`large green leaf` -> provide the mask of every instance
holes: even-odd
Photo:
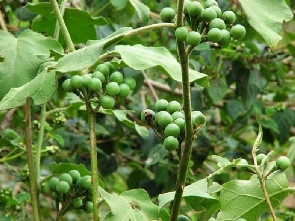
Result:
[[[99,192],[101,196],[110,207],[111,211],[105,216],[104,221],[119,221],[117,220],[126,221],[136,221],[138,220],[143,221],[160,220],[160,217],[164,221],[169,220],[169,216],[164,209],[159,209],[159,207],[152,203],[146,191],[142,189],[137,189],[126,191],[119,195],[115,193],[112,194],[108,193],[103,189],[99,187]]]
[[[129,1],[133,7],[134,7],[138,14],[141,20],[145,23],[147,23],[149,19],[149,15],[150,11],[149,7],[137,0],[129,0]]]
[[[280,34],[282,27],[282,23],[285,21],[289,21],[294,17],[292,12],[284,0],[277,0],[273,1],[265,0],[238,0],[241,4],[243,9],[245,12],[249,23],[265,40],[267,44],[271,47],[275,47],[282,38]]]
[[[249,180],[234,180],[224,184],[220,192],[221,208],[220,212],[217,217],[217,221],[234,221],[239,218],[243,218],[249,221],[257,221],[264,212],[268,211],[268,207],[259,181],[255,175]],[[289,187],[289,183],[287,178],[284,172],[277,172],[269,176],[266,181],[266,185],[267,191],[271,201],[273,207],[277,206],[289,195],[294,192],[295,192],[294,188]]]
[[[0,30],[0,54],[4,57],[4,61],[0,63],[0,99],[12,88],[16,88],[21,86],[27,83],[36,77],[39,69],[40,65],[46,61],[50,54],[50,50],[54,50],[61,53],[63,52],[63,50],[59,43],[51,38],[45,37],[28,29],[22,32],[17,38],[11,34]]]
[[[219,78],[221,79],[215,79],[210,82],[210,87],[208,89],[208,93],[213,102],[216,102],[221,100],[225,96],[228,89],[228,86],[224,78]]]
[[[142,70],[157,66],[162,67],[169,76],[175,80],[181,82],[182,80],[181,69],[180,65],[175,58],[166,48],[162,47],[147,47],[140,45],[132,45],[134,46],[126,45],[116,45],[115,49],[121,56],[123,60],[127,65],[136,70]],[[198,72],[194,70],[190,70],[190,82],[195,81],[202,86],[209,87],[208,76],[202,73]]]
[[[198,181],[185,187],[183,193],[183,197],[193,208],[194,209],[201,212],[198,220],[202,221],[209,220],[209,219],[212,215],[214,213],[220,208],[220,201],[213,197],[208,194],[207,179],[202,179]],[[160,208],[161,208],[165,205],[173,201],[175,194],[175,192],[167,192],[169,193],[160,194],[158,198]]]
[[[29,82],[20,87],[16,88],[11,88],[9,91],[1,101],[0,104],[0,110],[4,110],[21,106],[21,105],[25,104],[26,99],[32,97],[35,105],[43,104],[50,100],[56,90],[57,85],[56,82],[56,75],[55,70],[48,71],[45,67],[41,68],[42,72]],[[45,64],[42,66],[47,66]]]
[[[70,34],[72,40],[74,44],[81,43],[86,43],[90,39],[97,39],[95,25],[101,26],[107,24],[107,21],[102,17],[91,17],[89,13],[85,11],[72,8],[66,8],[63,17],[66,25]],[[53,36],[55,31],[56,23],[56,16],[52,11],[52,7],[50,3],[41,3],[37,4],[27,3],[26,8],[35,13],[40,15],[35,18],[32,25],[32,29],[42,33],[46,32],[49,36]],[[60,35],[60,40],[62,39],[62,35]]]

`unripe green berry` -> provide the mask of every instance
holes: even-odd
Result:
[[[218,45],[222,47],[224,47],[228,46],[231,40],[231,37],[230,32],[224,29],[222,30],[220,30],[221,35],[222,37],[220,41],[218,41]]]
[[[113,96],[117,95],[120,91],[120,88],[118,83],[116,82],[109,82],[106,86],[106,93],[112,96]]]
[[[176,13],[172,8],[168,7],[164,8],[160,11],[160,16],[162,21],[167,22],[171,22],[174,18],[176,14]]]
[[[81,176],[79,171],[77,170],[71,170],[67,173],[72,177],[73,181],[73,182],[77,182],[77,181]]]
[[[59,179],[55,177],[52,177],[48,182],[48,186],[51,191],[56,191],[56,186],[59,181]]]
[[[56,191],[59,193],[65,194],[68,193],[69,189],[70,189],[70,185],[65,181],[59,181],[56,186]]]
[[[189,2],[187,5],[187,11],[190,16],[195,17],[199,16],[201,15],[203,10],[204,10],[203,6],[198,2],[196,1],[192,1],[194,2]]]
[[[222,18],[223,19],[225,23],[229,24],[233,24],[236,20],[236,16],[234,12],[232,11],[225,11],[224,13],[223,11]]]
[[[118,86],[120,87],[120,91],[118,95],[118,96],[123,97],[127,97],[130,93],[131,91],[129,86],[125,83],[122,83]]]
[[[216,43],[220,41],[222,39],[221,30],[217,28],[212,28],[212,30],[211,28],[207,34],[207,36],[208,40],[214,43]]]
[[[155,116],[155,120],[157,124],[163,128],[164,128],[169,124],[173,122],[173,119],[171,115],[166,111],[162,111],[158,112]]]
[[[175,120],[178,118],[183,118],[184,120],[184,114],[180,111],[176,111],[171,115],[174,121]]]
[[[91,89],[93,91],[99,91],[102,87],[102,82],[97,78],[92,78],[88,86],[90,90]]]
[[[201,41],[201,37],[200,33],[195,31],[190,31],[192,32],[189,32],[186,38],[186,42],[190,45],[195,46],[199,45]]]
[[[100,71],[105,77],[109,76],[110,72],[110,70],[107,64],[101,63],[103,64],[99,64],[96,68],[96,71]]]
[[[70,79],[66,79],[62,84],[62,88],[67,92],[72,92],[73,89],[71,85],[71,80]]]
[[[218,6],[218,3],[214,0],[208,0],[204,3],[204,7],[207,8],[211,6]]]
[[[110,76],[110,78],[109,78],[111,82],[117,82],[119,84],[123,82],[123,74],[121,72],[117,71],[113,72]]]
[[[266,155],[262,153],[260,154],[259,154],[256,156],[257,164],[261,164],[262,160],[266,157]]]
[[[155,111],[166,111],[167,109],[168,103],[170,103],[166,100],[164,99],[160,99],[156,101],[155,106]]]
[[[67,173],[64,173],[60,175],[59,179],[60,181],[64,181],[68,183],[69,185],[72,184],[73,180],[71,176]]]
[[[176,39],[179,41],[185,41],[186,38],[188,34],[188,29],[185,27],[178,27],[175,32]]]
[[[109,71],[111,71],[108,73],[112,73],[116,70],[115,69],[114,65],[110,62],[105,62],[104,64],[108,66],[109,67]]]
[[[127,78],[124,78],[123,82],[127,84],[130,88],[130,90],[134,90],[136,86],[136,82],[133,78],[129,77],[125,77]]]
[[[174,123],[179,127],[181,132],[185,130],[185,120],[182,118],[178,118],[174,120]]]
[[[177,217],[177,221],[191,221],[191,219],[184,215],[180,215]]]
[[[165,138],[164,141],[164,146],[167,150],[172,151],[177,149],[179,145],[179,143],[178,139],[172,136],[169,136]]]
[[[72,202],[72,206],[75,208],[78,208],[82,206],[83,204],[83,200],[80,198],[76,198],[78,199],[74,199]]]
[[[93,210],[93,203],[90,201],[86,201],[84,205],[84,211],[87,213],[91,213]]]
[[[280,156],[276,161],[276,164],[278,168],[279,169],[283,171],[285,171],[289,166],[290,168],[291,162],[288,157],[284,156]]]
[[[84,79],[81,77],[83,76],[75,75],[71,78],[71,81],[70,79],[71,86],[73,89],[77,89],[81,88],[84,84]]]
[[[205,22],[209,22],[214,19],[217,18],[217,14],[213,8],[205,8],[202,13],[202,18]]]
[[[93,75],[90,74],[86,74],[82,75],[82,76],[84,83],[84,85],[83,86],[87,88],[88,87],[90,82],[92,78],[91,76]]]
[[[244,38],[245,34],[246,34],[246,30],[244,26],[238,24],[234,26],[233,26],[230,31],[231,36],[235,39],[238,40],[242,40],[240,39]]]
[[[218,6],[214,5],[209,7],[213,9],[214,9],[216,13],[218,18],[220,18],[222,16],[222,12],[220,8]]]
[[[115,100],[112,96],[106,95],[105,95],[101,97],[100,100],[101,107],[103,107],[105,109],[112,109],[115,105]]]
[[[171,136],[175,137],[177,138],[180,134],[180,129],[177,124],[173,123],[171,123],[167,125],[164,130],[164,134],[166,137]]]
[[[209,24],[209,29],[216,28],[220,29],[221,30],[226,28],[226,26],[223,20],[219,18],[216,18],[212,20]]]
[[[96,78],[99,79],[103,84],[106,80],[104,75],[102,75],[104,74],[99,71],[95,71],[92,75],[92,78]]]
[[[172,101],[168,103],[167,107],[167,111],[171,114],[175,112],[175,111],[179,111],[181,108],[181,104],[177,101]]]

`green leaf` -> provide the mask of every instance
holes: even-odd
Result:
[[[207,179],[202,179],[198,181],[185,187],[183,193],[183,198],[197,211],[201,211],[200,218],[197,220],[209,220],[209,219],[212,215],[214,213],[220,208],[220,201],[213,197],[208,194]],[[174,192],[170,192],[162,194],[159,195],[158,199],[160,208],[161,208],[165,205],[173,201],[175,194],[175,190]]]
[[[50,134],[50,138],[51,137],[59,143],[59,146],[60,144],[63,148],[64,146],[64,139],[61,135],[54,133],[56,134]]]
[[[142,70],[157,66],[162,67],[169,76],[175,80],[180,82],[182,81],[180,65],[175,58],[166,48],[162,47],[147,47],[140,45],[132,45],[134,46],[126,45],[116,45],[115,49],[121,56],[123,60],[127,65],[136,70]],[[208,76],[202,73],[190,69],[190,82],[195,81],[199,84],[204,87],[208,87],[209,85]]]
[[[220,78],[222,79],[215,79],[210,82],[210,88],[209,86],[208,91],[209,95],[213,102],[216,102],[221,100],[226,95],[228,88],[227,84],[224,78]]]
[[[152,203],[146,191],[142,189],[135,189],[124,192],[119,195],[115,193],[112,194],[108,193],[103,189],[99,186],[99,192],[101,196],[110,207],[111,211],[104,217],[103,221],[115,221],[119,220],[123,221],[138,220],[143,221],[160,220],[160,218],[163,220],[168,220],[169,216],[164,209],[159,209],[159,207]]]
[[[282,38],[280,34],[282,27],[282,23],[285,21],[289,21],[294,17],[292,12],[284,0],[280,0],[272,1],[270,5],[269,0],[238,0],[241,4],[243,9],[245,12],[249,23],[265,40],[267,44],[271,47],[278,45],[278,43]]]
[[[86,43],[90,39],[97,39],[95,25],[99,25],[100,26],[105,25],[108,23],[105,18],[101,17],[92,17],[89,13],[85,11],[72,8],[66,8],[63,16],[65,23],[67,27],[72,40],[74,44],[82,43]],[[41,3],[37,4],[27,3],[26,8],[35,13],[40,15],[34,19],[32,26],[33,31],[34,30],[42,33],[46,32],[49,36],[53,36],[55,31],[56,23],[56,16],[52,12],[52,8],[51,3]],[[64,41],[62,34],[60,34],[60,40]]]
[[[141,20],[145,23],[147,23],[149,19],[149,15],[150,11],[149,7],[142,3],[137,0],[129,0],[129,1],[133,7],[134,7],[138,14]]]
[[[5,138],[0,138],[0,147],[14,147],[18,145],[9,140]]]
[[[116,10],[121,10],[125,8],[127,4],[128,0],[110,0],[110,3],[114,6]]]
[[[234,180],[224,184],[222,189],[220,193],[221,207],[220,212],[217,217],[217,221],[234,221],[239,218],[243,218],[250,221],[258,220],[261,215],[265,212],[269,210],[259,181],[256,176],[248,180]],[[295,189],[289,187],[289,183],[285,173],[281,172],[276,172],[268,177],[266,181],[266,186],[269,197],[273,206],[274,207],[278,206],[286,197],[295,191]]]
[[[240,116],[244,115],[246,111],[246,108],[245,107],[240,101],[236,100],[232,100],[228,101],[228,102],[226,106],[227,111],[230,117],[234,120],[235,120]]]
[[[157,163],[161,160],[166,156],[168,152],[164,147],[162,144],[157,144],[159,145],[154,146],[149,152],[148,156],[145,162],[148,166],[153,165]]]
[[[142,137],[146,137],[150,134],[149,133],[146,127],[139,125],[135,122],[134,121],[135,127],[135,129],[140,136]]]
[[[41,64],[45,62],[49,58],[50,54],[50,50],[54,50],[63,53],[63,49],[57,41],[39,34],[27,29],[20,34],[17,38],[8,32],[0,31],[0,54],[5,58],[4,62],[0,62],[0,99],[12,88],[16,88],[22,86],[30,81],[35,78],[37,74]],[[46,57],[46,60],[40,58],[40,54],[42,57]]]
[[[212,155],[212,158],[216,161],[218,166],[221,167],[225,167],[231,165],[232,163],[227,159],[216,155]]]
[[[0,104],[0,110],[4,110],[13,108],[21,106],[25,104],[26,99],[31,97],[34,101],[34,105],[38,105],[43,104],[50,100],[56,90],[57,85],[56,80],[56,75],[55,70],[47,71],[49,70],[45,69],[38,75],[34,79],[20,87],[10,89],[9,91],[1,101]],[[52,64],[52,62],[49,63]]]
[[[81,176],[90,175],[92,174],[86,169],[85,165],[81,164],[78,165],[69,163],[59,163],[53,162],[49,164],[49,169],[52,174],[57,175],[64,173],[70,172],[68,171],[75,169],[73,170],[78,170],[80,172]]]

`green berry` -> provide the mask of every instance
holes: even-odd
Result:
[[[142,122],[149,124],[149,121],[151,121],[155,115],[155,112],[153,110],[147,109],[143,111],[142,110],[141,117]]]
[[[92,78],[88,86],[92,91],[99,91],[102,87],[102,82],[97,78]]]
[[[276,164],[278,168],[279,169],[283,171],[285,171],[291,164],[291,162],[288,157],[284,156],[280,156],[276,161]]]
[[[164,134],[166,137],[171,136],[175,137],[177,138],[180,134],[180,129],[177,124],[173,123],[171,123],[167,125],[164,130]]]
[[[246,30],[244,26],[238,24],[234,26],[233,26],[230,31],[231,36],[235,39],[238,40],[242,40],[240,39],[244,38],[245,34],[246,34]]]
[[[118,86],[120,87],[120,91],[118,95],[121,97],[126,97],[130,94],[130,90],[131,91],[129,86],[125,83],[122,83]]]
[[[221,36],[222,36],[220,41],[218,41],[218,45],[223,47],[227,47],[229,44],[231,40],[231,37],[230,32],[224,29],[222,30],[220,30]]]
[[[41,192],[46,195],[48,195],[52,192],[51,191],[47,182],[46,182],[42,184],[41,187]]]
[[[69,189],[70,189],[70,185],[65,181],[59,181],[56,186],[56,191],[59,193],[65,194],[68,193]]]
[[[209,24],[209,29],[216,28],[220,29],[221,30],[226,28],[226,26],[223,20],[219,18],[216,18],[212,20]]]
[[[188,29],[185,27],[178,27],[175,32],[176,39],[179,41],[185,41],[188,34]]]
[[[106,86],[106,93],[112,96],[113,96],[117,95],[120,91],[120,88],[118,83],[116,82],[109,82]]]
[[[110,62],[105,62],[104,64],[108,66],[109,67],[109,71],[111,71],[108,73],[112,73],[116,70],[115,69],[114,65]]]
[[[83,204],[83,200],[81,198],[77,198],[72,201],[72,205],[74,208],[78,208],[82,206]]]
[[[216,13],[218,18],[220,18],[222,16],[222,12],[220,8],[218,6],[214,5],[209,7],[213,9],[214,9]]]
[[[217,18],[217,14],[213,8],[205,8],[202,13],[202,18],[205,22],[209,22],[214,19]]]
[[[83,76],[75,75],[71,78],[71,81],[70,79],[71,86],[73,89],[77,89],[81,88],[84,84],[84,79],[81,77]]]
[[[90,201],[86,201],[84,205],[84,208],[83,208],[86,213],[91,213],[93,210],[93,203]]]
[[[190,45],[195,46],[199,45],[201,41],[201,37],[200,33],[195,31],[190,31],[192,32],[189,32],[186,38],[186,42]]]
[[[225,23],[229,24],[233,24],[236,20],[236,16],[234,12],[232,11],[225,11],[224,13],[223,11],[222,18],[223,19]]]
[[[178,118],[183,118],[184,120],[184,114],[180,111],[176,111],[171,115],[174,121],[175,120]]]
[[[117,71],[113,72],[110,76],[110,81],[113,82],[117,82],[119,84],[123,82],[123,74],[121,72]]]
[[[247,220],[243,218],[240,218],[235,221],[247,221]]]
[[[207,8],[211,6],[218,6],[218,3],[214,0],[208,0],[204,3],[204,7]]]
[[[176,14],[176,13],[172,8],[168,7],[164,8],[160,11],[160,16],[162,21],[167,22],[171,22],[174,18]]]
[[[179,143],[178,139],[173,136],[169,136],[165,138],[164,141],[164,146],[167,150],[172,151],[177,149],[179,145]]]
[[[167,107],[167,111],[171,114],[175,112],[180,110],[181,108],[181,104],[177,101],[172,101],[168,103]]]
[[[92,78],[96,78],[100,80],[102,83],[106,81],[105,76],[103,75],[104,74],[99,71],[95,71],[92,75]]]
[[[72,177],[73,182],[77,182],[77,181],[81,176],[79,171],[77,170],[71,170],[67,173]]]
[[[185,120],[182,118],[178,118],[174,120],[174,123],[179,127],[181,132],[185,130]]]
[[[248,163],[246,159],[241,159],[236,165],[237,170],[241,171],[246,169],[249,164]]]
[[[214,43],[216,43],[220,41],[222,39],[221,30],[217,28],[212,28],[212,30],[211,28],[207,34],[207,36],[208,40]]]
[[[59,181],[59,179],[55,177],[52,177],[48,182],[48,186],[51,191],[56,191],[56,186]]]
[[[84,81],[84,85],[82,86],[87,87],[88,87],[91,80],[92,79],[91,74],[84,74],[86,75],[82,75],[83,81]]]
[[[101,63],[103,64],[99,64],[96,68],[96,71],[100,71],[105,77],[109,76],[110,72],[110,70],[107,64]]]
[[[130,90],[134,90],[136,86],[136,82],[133,78],[129,77],[125,77],[127,78],[124,78],[123,82],[127,84],[130,88]]]
[[[85,189],[87,190],[91,189],[91,176],[87,175],[84,176],[79,179],[79,185]]]
[[[64,91],[68,92],[72,92],[73,89],[71,85],[71,80],[70,79],[66,79],[62,84],[62,89],[63,87]]]
[[[59,180],[60,181],[64,181],[68,183],[68,184],[72,184],[73,180],[71,176],[67,173],[64,173],[60,175]]]
[[[201,15],[203,10],[204,10],[203,6],[197,1],[192,1],[194,2],[189,2],[187,5],[187,11],[190,16],[195,17],[199,16]]]
[[[191,219],[184,215],[180,215],[177,217],[177,221],[191,221]]]
[[[158,125],[163,128],[164,128],[169,124],[173,122],[173,119],[171,115],[166,111],[162,111],[158,112],[155,116],[155,120]]]
[[[106,95],[105,95],[101,97],[100,100],[101,107],[103,107],[105,109],[112,109],[115,105],[115,100],[112,96]]]
[[[206,118],[200,111],[200,114],[196,115],[194,115],[194,121],[195,125],[199,126],[207,124],[206,123]]]
[[[167,110],[168,102],[168,101],[164,99],[160,99],[156,101],[155,106],[155,110],[159,112],[160,111],[165,111]]]
[[[266,155],[262,153],[260,154],[259,154],[256,156],[257,164],[261,164],[262,160],[266,157]]]

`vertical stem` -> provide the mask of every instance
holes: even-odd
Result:
[[[44,105],[41,105],[40,123],[40,126],[38,135],[37,146],[35,160],[36,161],[35,163],[37,183],[39,183],[40,179],[40,169],[41,153],[43,141],[44,133],[45,122],[46,116],[46,104],[42,104]]]
[[[91,183],[92,181],[93,197],[93,213],[94,221],[98,221],[99,219],[98,197],[98,164],[97,153],[96,138],[95,127],[96,121],[95,116],[96,118],[96,112],[94,112],[91,106],[91,102],[86,101],[86,104],[88,115],[89,134],[90,140],[90,146],[91,166],[91,170],[92,178]]]
[[[56,23],[54,35],[54,38],[58,40],[59,39],[59,35],[60,31],[59,21],[56,22]],[[63,0],[60,7],[60,13],[62,17],[63,17],[63,16],[65,9],[67,1],[68,0]]]
[[[36,173],[35,169],[33,153],[32,146],[32,132],[31,119],[31,115],[30,98],[26,98],[25,109],[25,117],[26,131],[25,129],[26,137],[26,142],[27,156],[29,173],[30,189],[31,200],[32,204],[33,210],[34,221],[39,221],[40,219],[40,212],[38,196],[38,191],[36,177]]]
[[[194,140],[193,137],[193,130],[191,122],[191,103],[190,90],[189,73],[188,62],[189,56],[186,52],[184,42],[177,42],[178,52],[182,73],[183,100],[183,110],[184,112],[186,125],[185,126],[185,135],[184,148],[179,167],[176,184],[176,191],[173,203],[171,214],[170,221],[176,221],[178,215],[183,193],[183,188],[184,190],[188,166],[191,155],[192,149],[192,145]],[[182,18],[184,4],[184,0],[178,0],[177,22],[176,20],[177,27],[183,26],[183,16]]]

